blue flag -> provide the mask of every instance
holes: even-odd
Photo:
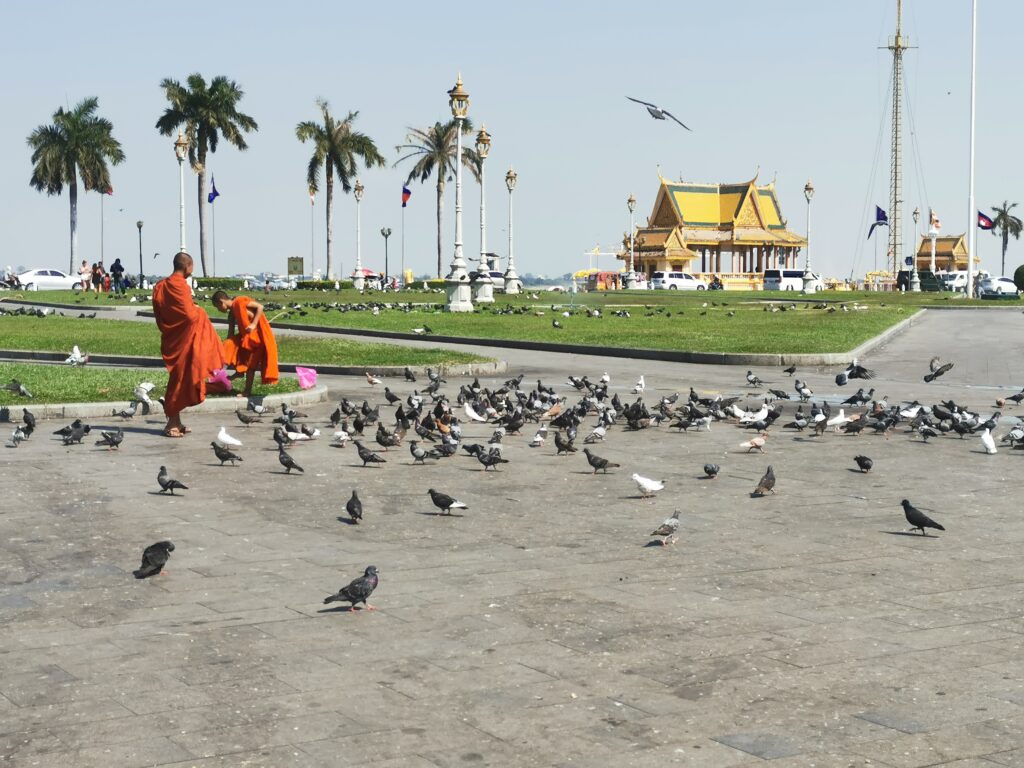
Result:
[[[213,204],[215,200],[219,195],[215,185],[215,181],[213,177],[211,177],[211,190],[208,196],[208,203]]]
[[[867,239],[870,239],[876,227],[883,226],[888,226],[889,224],[886,211],[885,211],[876,205],[876,218],[874,223],[870,226]]]

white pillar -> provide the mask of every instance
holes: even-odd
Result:
[[[455,238],[454,255],[449,274],[446,279],[447,310],[454,312],[470,312],[473,308],[469,280],[463,255],[462,206],[462,127],[464,118],[457,116],[456,194],[455,199]]]
[[[513,245],[513,190],[515,179],[509,186],[508,231],[508,267],[504,275],[504,292],[507,294],[519,294],[521,290],[521,283],[515,269]]]
[[[187,252],[186,239],[185,199],[184,162],[184,158],[179,158],[180,193],[179,194],[179,252]]]
[[[485,157],[481,155],[480,162],[480,255],[477,271],[477,277],[472,286],[473,300],[476,304],[489,304],[494,303],[493,284],[489,273],[490,269],[486,253],[485,183]]]

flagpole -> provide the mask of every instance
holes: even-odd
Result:
[[[975,96],[976,76],[976,35],[977,13],[977,0],[972,0],[971,36],[971,76],[970,99],[970,142],[968,220],[968,281],[966,295],[971,299],[974,295],[973,279],[974,275],[973,268],[976,244],[977,218],[975,203]]]
[[[405,287],[405,231],[405,206],[403,203],[402,213],[401,257],[402,286]]]
[[[310,273],[311,279],[315,279],[315,199],[314,195],[310,194],[311,210],[311,254]]]
[[[104,199],[107,193],[103,192],[101,195],[101,255],[100,262],[104,264],[104,253],[105,231],[105,218]]]
[[[212,267],[213,265],[213,276],[217,277],[216,262],[217,252],[216,248],[215,221],[215,204],[211,204],[211,229],[213,252]]]

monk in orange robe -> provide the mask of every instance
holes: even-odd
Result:
[[[228,337],[223,343],[223,354],[226,364],[235,367],[236,376],[245,375],[245,386],[242,396],[250,398],[255,374],[258,369],[263,384],[274,384],[279,380],[278,357],[276,341],[261,304],[246,296],[239,296],[232,299],[223,291],[217,291],[212,298],[213,303],[220,311],[229,313],[228,324]],[[235,332],[236,325],[238,330],[237,336]]]
[[[220,340],[206,312],[194,303],[187,279],[192,274],[193,260],[187,253],[179,252],[174,258],[172,275],[157,283],[153,291],[153,310],[162,336],[161,352],[170,376],[163,402],[168,419],[164,433],[168,437],[181,437],[190,431],[180,420],[181,409],[204,402],[208,386],[208,378],[216,370],[225,368]]]

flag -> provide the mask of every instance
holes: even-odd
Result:
[[[407,207],[407,203],[411,197],[411,191],[408,187],[403,185],[402,192],[402,206],[403,208]]]
[[[941,229],[941,223],[936,213],[933,209],[930,209],[930,230],[937,231]]]
[[[980,229],[988,231],[993,229],[995,225],[994,221],[990,217],[979,211],[978,214],[978,223],[977,225]]]
[[[208,196],[208,203],[213,204],[215,200],[219,195],[215,185],[215,181],[213,177],[211,177],[211,190]]]
[[[876,227],[883,226],[888,226],[888,220],[886,211],[885,211],[876,205],[876,218],[874,223],[870,226],[867,238],[870,239]]]

